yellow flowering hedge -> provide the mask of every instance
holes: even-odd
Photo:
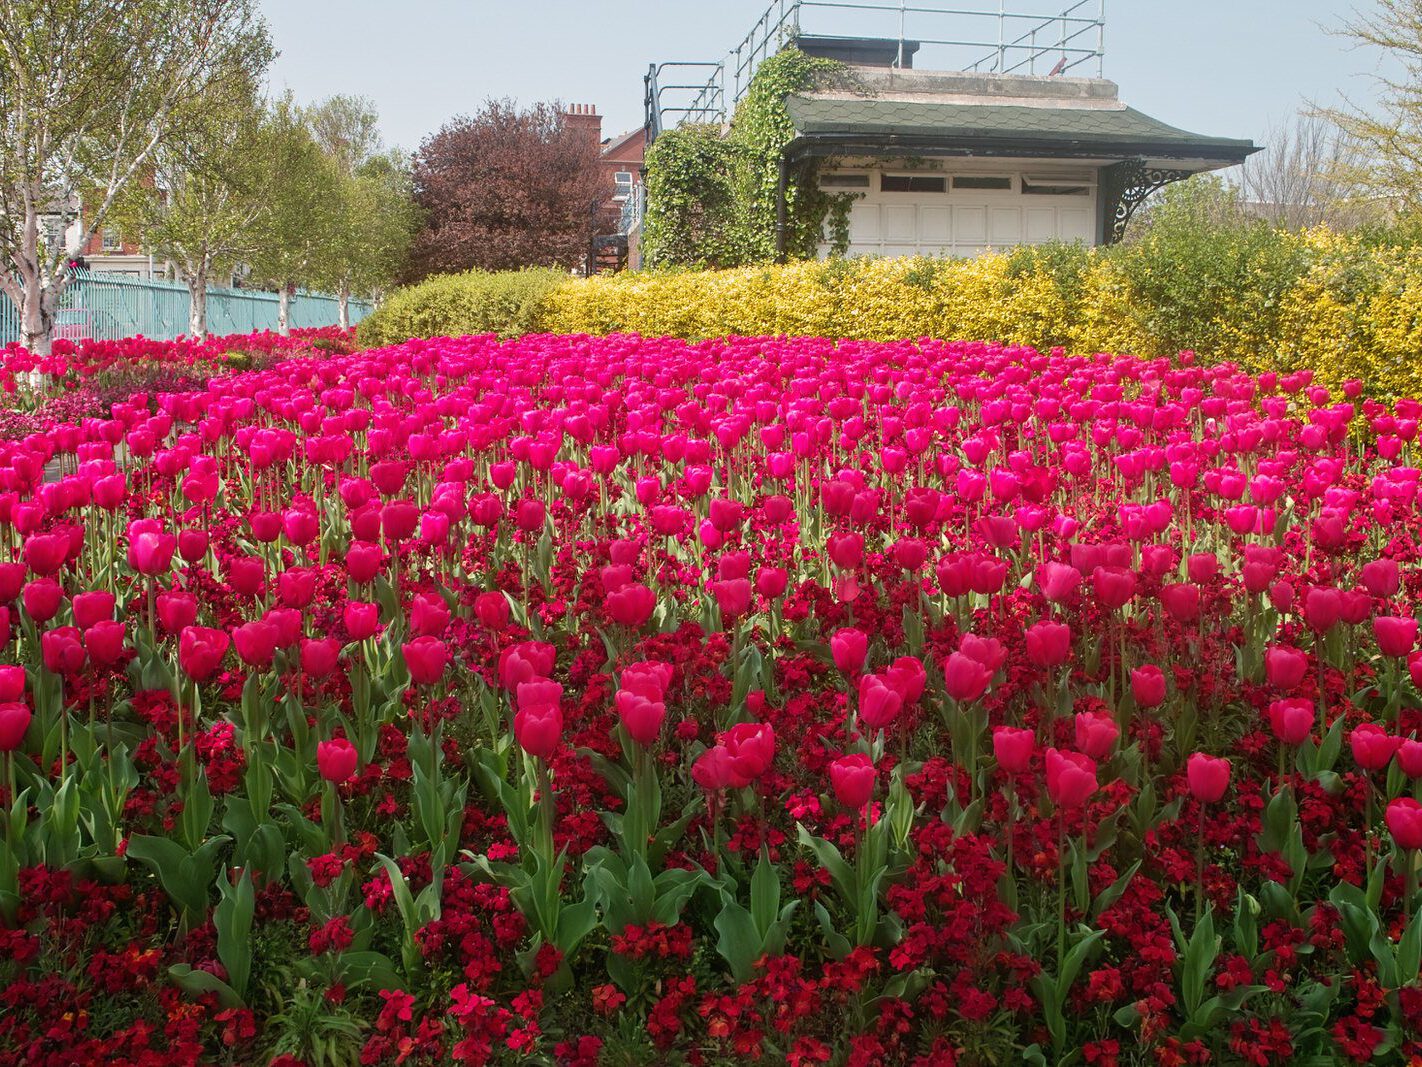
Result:
[[[1261,254],[1258,235],[1192,271],[1182,267],[1178,251],[1152,249],[1147,242],[1104,248],[1024,248],[962,260],[918,258],[832,260],[698,272],[629,272],[584,279],[527,274],[442,277],[396,293],[360,330],[367,343],[387,343],[415,336],[476,331],[667,335],[694,339],[726,335],[810,335],[879,340],[925,337],[992,340],[1088,352],[1105,351],[1155,356],[1192,346],[1206,361],[1234,361],[1250,371],[1312,369],[1321,383],[1335,388],[1346,378],[1360,378],[1375,396],[1422,395],[1422,246],[1317,230],[1274,233]]]

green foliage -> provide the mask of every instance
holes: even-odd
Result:
[[[1160,351],[1195,349],[1214,354],[1234,352],[1238,324],[1248,323],[1250,331],[1277,337],[1285,293],[1298,283],[1308,266],[1303,247],[1265,220],[1249,216],[1240,208],[1235,191],[1213,176],[1201,176],[1167,187],[1124,247],[1112,251],[1131,287],[1131,305],[1142,332],[1155,339]]]
[[[786,48],[760,65],[726,132],[714,126],[685,126],[663,133],[649,150],[646,161],[648,209],[643,236],[643,248],[649,267],[726,267],[772,261],[776,256],[780,159],[795,130],[785,105],[786,97],[831,79],[844,70],[843,64]],[[819,160],[798,163],[787,170],[785,194],[785,253],[788,258],[814,258],[828,219],[836,251],[847,249],[847,214],[852,195],[830,195],[818,188]]]
[[[646,158],[647,209],[643,224],[642,247],[648,266],[715,267],[741,262],[742,255],[734,216],[736,159],[740,149],[725,139],[716,126],[688,125],[664,132],[649,148]]]
[[[473,271],[455,275],[439,275],[391,294],[374,313],[359,324],[360,343],[370,346],[400,342],[411,337],[452,336],[487,333],[514,335],[537,331],[544,319],[551,294],[567,277],[559,271],[545,268],[531,268],[514,272]]]

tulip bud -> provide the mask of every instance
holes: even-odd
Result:
[[[350,779],[355,773],[358,762],[358,751],[347,739],[337,738],[329,741],[321,742],[317,745],[317,760],[318,770],[322,778],[334,784],[340,784]]]
[[[832,786],[837,800],[842,807],[855,811],[864,808],[872,799],[877,772],[870,758],[862,753],[856,753],[839,758],[832,762],[829,769]]]
[[[1231,768],[1230,761],[1224,758],[1214,758],[1202,753],[1194,753],[1187,761],[1187,781],[1192,796],[1202,803],[1215,803],[1221,799],[1228,786]]]

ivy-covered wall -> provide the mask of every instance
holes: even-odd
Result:
[[[789,95],[843,77],[844,64],[787,48],[760,65],[726,132],[714,126],[683,126],[661,133],[646,156],[647,210],[641,244],[649,267],[729,267],[771,262],[776,258],[777,197],[780,157],[795,132],[784,102]],[[786,176],[785,255],[792,260],[814,258],[826,225],[838,252],[847,248],[847,211],[852,195],[826,193],[818,187],[819,160],[792,165]]]

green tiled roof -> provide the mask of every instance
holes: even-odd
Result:
[[[970,141],[1056,144],[1129,145],[1136,149],[1153,146],[1175,151],[1196,150],[1205,158],[1216,154],[1241,157],[1256,148],[1249,140],[1210,137],[1177,129],[1128,107],[1120,110],[951,103],[931,100],[915,101],[869,97],[831,98],[791,95],[786,104],[799,136],[814,139],[839,136],[888,137],[966,142]]]

